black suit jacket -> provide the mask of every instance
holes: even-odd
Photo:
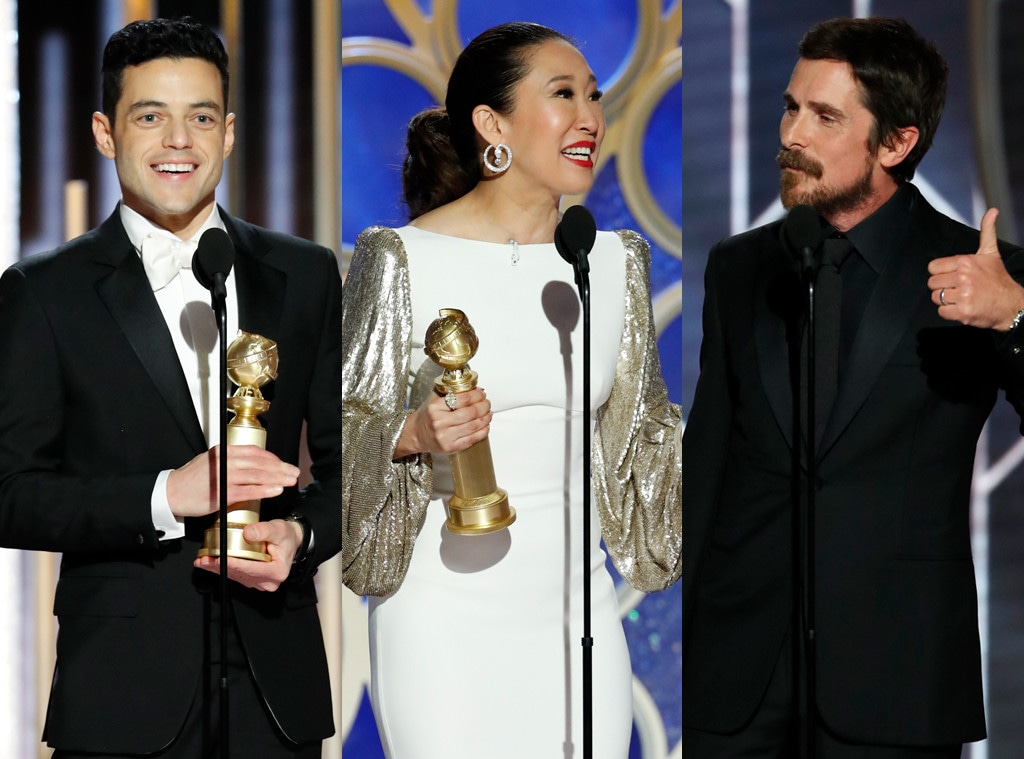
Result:
[[[825,724],[841,737],[860,742],[890,744],[945,744],[977,740],[985,736],[975,583],[969,531],[969,497],[976,442],[1001,386],[1020,413],[1024,383],[1023,328],[1007,337],[942,320],[928,297],[928,260],[977,249],[979,233],[934,211],[913,187],[908,240],[883,269],[867,306],[818,451],[816,502],[816,586],[818,705]],[[792,369],[798,362],[797,322],[804,297],[774,223],[722,242],[711,251],[706,273],[701,374],[683,440],[684,725],[719,732],[736,731],[754,714],[771,674],[793,614],[793,504],[803,486],[794,473],[795,432]],[[1002,245],[1005,263],[1018,280],[1024,275],[1024,250]]]
[[[63,552],[54,610],[59,620],[57,662],[44,736],[52,747],[103,752],[153,752],[171,743],[180,728],[203,675],[203,594],[215,587],[216,577],[191,566],[211,518],[186,520],[186,538],[160,542],[151,521],[150,497],[158,471],[181,466],[207,448],[170,336],[137,255],[115,213],[98,228],[52,252],[29,257],[8,269],[0,279],[0,538],[5,547]],[[231,218],[221,212],[236,250],[235,268],[240,328],[272,338],[279,344],[279,377],[263,389],[272,407],[260,418],[267,431],[267,449],[296,464],[304,419],[315,482],[302,493],[293,488],[261,505],[262,520],[299,512],[309,518],[316,540],[312,568],[340,550],[340,278],[336,260],[329,250]],[[320,739],[333,733],[328,674],[311,573],[296,573],[277,592],[263,593],[232,584],[233,612],[260,691],[285,735],[298,742]]]

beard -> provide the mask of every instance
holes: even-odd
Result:
[[[780,194],[783,206],[787,211],[799,204],[808,205],[822,217],[829,218],[842,213],[853,211],[865,204],[873,195],[872,179],[874,168],[872,161],[873,155],[869,155],[864,172],[859,179],[844,187],[825,184],[803,193],[797,190],[801,176],[783,171],[780,180]],[[789,168],[803,171],[806,175],[819,180],[824,174],[822,164],[798,151],[781,148],[777,156],[777,162],[781,169]]]

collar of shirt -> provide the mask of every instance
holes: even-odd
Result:
[[[122,200],[119,204],[119,213],[122,224],[136,252],[141,254],[142,241],[151,234],[168,235],[176,237],[173,233],[154,224],[148,219],[129,207]],[[218,207],[214,205],[211,212],[200,228],[189,240],[198,242],[203,232],[211,228],[217,228],[227,231],[224,223],[220,215]]]
[[[901,183],[896,192],[883,206],[849,230],[845,234],[865,262],[869,265],[876,275],[881,272],[890,256],[901,249],[909,232],[910,214],[914,194],[905,183]]]

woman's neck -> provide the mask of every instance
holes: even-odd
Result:
[[[493,181],[482,181],[464,196],[416,219],[413,225],[427,230],[453,236],[490,242],[505,243],[513,240],[520,244],[549,243],[553,241],[555,227],[558,221],[558,198],[545,197],[535,193],[515,193]]]

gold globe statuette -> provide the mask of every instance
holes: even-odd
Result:
[[[488,437],[466,449],[450,456],[454,485],[454,494],[446,503],[447,518],[446,525],[449,531],[462,535],[481,535],[504,529],[515,521],[517,512],[509,505],[507,492],[497,486]],[[468,362],[476,353],[479,343],[476,333],[463,312],[453,307],[439,310],[440,317],[429,324],[426,334],[424,350],[431,359],[445,370],[436,380],[434,390],[440,395],[467,391],[477,386],[477,373],[469,368]]]
[[[240,331],[227,350],[227,375],[238,388],[232,397],[226,400],[227,407],[234,413],[234,418],[228,422],[226,445],[254,445],[266,449],[266,432],[257,417],[269,409],[270,403],[263,398],[260,388],[277,377],[278,361],[277,343],[257,334]],[[264,542],[251,543],[242,536],[245,525],[260,521],[260,500],[251,500],[228,505],[227,556],[267,562],[271,560]],[[198,552],[199,557],[220,555],[220,518],[205,531],[203,546]]]

